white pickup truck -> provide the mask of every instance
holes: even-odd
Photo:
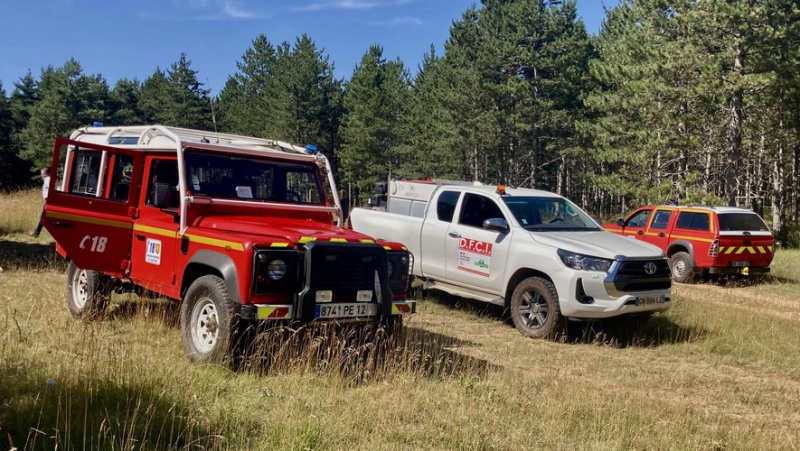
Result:
[[[639,322],[653,314],[669,309],[671,282],[668,262],[662,251],[654,246],[605,231],[589,216],[567,199],[545,191],[445,181],[433,182],[391,181],[388,186],[388,212],[358,208],[353,210],[350,221],[354,230],[379,238],[404,243],[415,257],[412,273],[424,283],[423,287],[504,306],[509,309],[516,328],[524,335],[535,338],[554,337],[563,331],[566,319],[600,319],[624,315]]]

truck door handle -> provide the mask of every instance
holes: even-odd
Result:
[[[138,233],[134,236],[139,240],[143,240],[145,239],[145,235],[143,234]]]
[[[68,228],[73,228],[74,226],[74,225],[70,223],[66,223],[58,221],[54,221],[53,225],[54,224],[56,226]]]
[[[636,233],[639,235],[643,235],[643,231],[641,230],[640,230]]]
[[[664,237],[666,236],[665,233],[662,232],[657,235],[660,237]]]
[[[451,237],[456,238],[461,238],[461,235],[459,233],[455,232],[450,232],[447,234]]]

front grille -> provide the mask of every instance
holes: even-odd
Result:
[[[363,290],[373,291],[372,301],[380,304],[379,311],[381,315],[391,315],[391,293],[389,289],[387,252],[382,246],[375,244],[334,243],[320,242],[310,242],[305,246],[303,279],[304,277],[304,286],[297,298],[297,305],[300,319],[307,321],[313,320],[316,303],[316,293],[323,290],[332,292],[332,302],[352,303],[357,301],[357,292]]]
[[[660,259],[658,260],[636,261],[626,261],[622,262],[617,274],[619,275],[641,277],[670,277],[670,270],[669,265],[666,259]],[[656,266],[656,271],[652,276],[645,271],[645,265],[649,263],[654,263]]]
[[[656,291],[668,290],[671,286],[671,275],[669,265],[666,259],[660,259],[656,260],[648,260],[626,261],[621,262],[613,280],[614,288],[620,292],[633,292]],[[645,267],[649,264],[655,264],[655,272],[652,274],[648,274]]]
[[[315,279],[315,284],[318,290],[332,290],[334,294],[334,301],[351,302],[355,301],[356,292],[360,290],[375,290],[375,273],[378,267],[379,256],[377,250],[373,248],[363,248],[354,246],[332,248],[324,251],[315,257],[321,260],[315,262],[314,268],[309,276]]]

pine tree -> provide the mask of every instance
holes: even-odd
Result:
[[[126,78],[119,79],[110,94],[109,116],[108,125],[134,125],[144,123],[144,113],[141,108],[140,101],[142,86],[136,79],[130,80]]]
[[[409,94],[410,83],[408,75],[400,60],[386,61],[383,57],[383,50],[380,46],[372,45],[357,66],[344,94],[344,105],[345,111],[340,132],[342,140],[342,146],[339,156],[343,179],[361,190],[371,189],[376,182],[385,180],[397,172],[401,164],[400,146],[404,140],[397,125],[402,119]]]
[[[171,69],[167,72],[172,100],[167,106],[167,124],[179,127],[209,130],[213,128],[209,92],[197,78],[198,71],[191,68],[191,62],[187,59],[186,54],[182,53],[179,60],[171,65]]]

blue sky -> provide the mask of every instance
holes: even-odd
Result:
[[[202,80],[215,94],[221,89],[230,73],[235,72],[237,62],[256,36],[263,33],[274,44],[287,40],[291,42],[305,32],[328,54],[335,65],[335,76],[347,79],[371,43],[383,45],[385,58],[399,57],[414,74],[423,55],[433,43],[440,52],[451,26],[474,1],[465,0],[140,0],[115,2],[95,0],[1,0],[0,9],[0,79],[8,95],[14,83],[30,69],[37,78],[42,67],[49,65],[60,66],[72,56],[80,62],[86,73],[103,75],[111,86],[121,77],[145,79],[158,67],[166,70],[184,51]],[[592,34],[598,31],[604,14],[603,5],[612,6],[617,0],[578,0],[578,11]]]

